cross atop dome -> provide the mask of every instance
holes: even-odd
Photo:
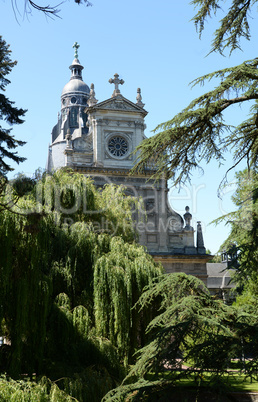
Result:
[[[80,46],[76,41],[73,46],[73,47],[75,50],[74,58],[77,59],[78,59],[78,49]]]
[[[118,79],[119,75],[117,73],[115,74],[114,75],[114,79],[111,78],[109,79],[109,83],[114,83],[115,85],[115,89],[112,95],[112,97],[114,97],[120,94],[120,91],[118,86],[120,85],[118,84],[122,85],[124,84],[124,80],[122,79]]]
[[[84,68],[80,63],[79,59],[78,58],[78,49],[80,46],[76,41],[73,46],[73,47],[75,50],[74,59],[71,66],[69,66],[70,69],[72,73],[71,72],[71,76],[70,80],[75,79],[83,80],[82,79],[82,71]]]

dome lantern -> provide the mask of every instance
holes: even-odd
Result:
[[[71,75],[70,80],[64,87],[62,93],[62,98],[67,95],[75,94],[78,93],[86,95],[88,98],[90,91],[90,90],[87,84],[85,84],[82,78],[82,71],[84,68],[80,63],[79,59],[78,58],[78,51],[79,45],[76,41],[73,46],[75,50],[74,59],[72,63],[69,67],[71,71]]]
[[[80,46],[76,41],[73,46],[73,47],[75,50],[74,59],[71,66],[69,67],[71,71],[71,78],[69,79],[81,79],[82,81],[82,71],[84,67],[80,64],[80,62],[78,58],[78,49]]]

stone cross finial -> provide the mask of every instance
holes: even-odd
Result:
[[[76,41],[73,46],[73,47],[75,50],[74,58],[77,59],[78,59],[78,49],[80,46]]]
[[[120,92],[119,87],[118,89],[119,84],[122,85],[124,84],[124,80],[122,79],[118,79],[119,75],[117,74],[118,73],[114,74],[114,79],[110,78],[109,81],[110,84],[114,83],[115,85],[115,89],[112,95],[112,97],[114,97],[121,93]]]

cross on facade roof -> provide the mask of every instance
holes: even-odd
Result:
[[[78,49],[80,46],[76,41],[73,46],[73,47],[75,50],[74,58],[77,59],[78,59]]]
[[[118,84],[122,85],[124,84],[124,80],[122,79],[118,79],[119,75],[117,73],[115,74],[114,75],[114,79],[110,78],[109,81],[110,84],[114,83],[115,85],[115,89],[112,95],[112,97],[114,97],[118,95],[119,93],[120,95],[120,91],[118,86],[120,85]]]

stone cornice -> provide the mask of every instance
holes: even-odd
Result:
[[[185,264],[190,263],[207,263],[211,258],[211,256],[207,254],[201,255],[202,254],[198,254],[188,255],[182,254],[162,253],[153,253],[149,252],[149,253],[153,258],[156,262],[177,263],[181,263]]]
[[[69,166],[75,171],[81,173],[85,173],[94,175],[95,174],[102,174],[110,176],[128,176],[128,178],[139,178],[137,177],[145,178],[149,178],[155,173],[152,171],[147,171],[143,173],[141,173],[130,175],[130,170],[128,169],[107,168],[95,166],[78,166],[72,165],[74,166]]]

